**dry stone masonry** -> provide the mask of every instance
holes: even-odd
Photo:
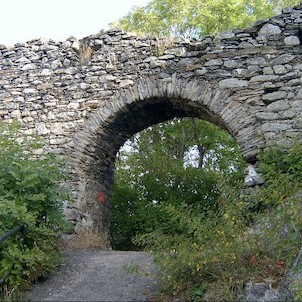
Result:
[[[276,144],[288,145],[302,132],[302,59],[301,55],[302,31],[302,5],[284,10],[282,14],[265,21],[258,22],[251,28],[224,33],[215,37],[209,36],[200,40],[143,38],[118,30],[103,31],[80,40],[70,38],[63,42],[48,40],[33,40],[24,44],[16,44],[13,48],[0,46],[0,118],[9,123],[16,119],[21,122],[23,132],[28,135],[37,134],[45,140],[45,150],[55,152],[66,156],[74,174],[72,185],[76,194],[76,202],[69,210],[68,215],[80,225],[95,227],[107,231],[110,220],[110,202],[116,153],[129,137],[148,126],[176,117],[190,116],[205,119],[221,127],[234,136],[241,148],[243,156],[250,163],[254,163],[259,149]]]

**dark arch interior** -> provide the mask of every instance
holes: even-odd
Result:
[[[158,98],[151,98],[143,102],[137,102],[134,104],[130,104],[125,107],[124,110],[118,113],[113,120],[108,123],[108,127],[104,128],[104,134],[107,142],[110,142],[111,148],[106,147],[105,153],[110,157],[114,156],[119,149],[124,143],[129,138],[136,133],[151,126],[174,118],[189,117],[194,117],[206,120],[218,126],[231,134],[219,116],[215,115],[204,107],[194,102],[187,100],[182,100]],[[110,155],[108,152],[110,149]]]

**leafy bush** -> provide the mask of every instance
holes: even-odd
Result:
[[[288,150],[274,149],[264,152],[260,157],[261,162],[260,168],[266,180],[265,186],[252,197],[267,205],[261,210],[251,214],[246,212],[250,209],[246,204],[243,184],[229,186],[223,179],[218,187],[220,194],[218,201],[219,208],[215,210],[211,209],[202,212],[189,205],[163,205],[166,219],[166,228],[159,227],[149,232],[136,237],[136,244],[140,245],[153,253],[160,273],[159,282],[164,296],[174,296],[185,295],[186,299],[191,301],[210,300],[233,300],[237,298],[247,281],[253,278],[264,281],[268,278],[278,284],[283,276],[291,267],[300,250],[302,237],[301,233],[302,229],[301,192],[301,175],[302,146],[298,144]]]
[[[247,281],[253,278],[264,280],[268,278],[278,284],[283,275],[291,266],[300,249],[302,224],[301,197],[298,193],[302,182],[302,145],[298,144],[288,149],[276,148],[264,151],[259,157],[260,171],[266,181],[264,186],[247,190],[243,183],[242,162],[236,142],[220,131],[207,124],[194,122],[193,135],[189,120],[169,122],[146,130],[133,140],[134,149],[121,154],[117,167],[115,189],[113,195],[113,224],[111,228],[114,248],[129,249],[145,249],[153,253],[160,273],[159,280],[163,295],[172,296],[184,295],[186,300],[198,301],[202,299],[209,300],[233,300],[237,298]],[[198,159],[198,166],[185,165],[185,154],[191,148],[198,145],[203,152]],[[203,132],[202,138],[196,136]]]
[[[154,254],[155,261],[161,273],[159,282],[163,294],[172,295],[184,294],[194,296],[203,295],[212,283],[220,283],[221,291],[226,300],[232,300],[234,292],[239,290],[247,279],[246,273],[252,251],[255,246],[249,235],[242,236],[242,232],[248,232],[245,220],[241,212],[243,204],[236,192],[224,192],[224,199],[220,199],[220,208],[201,212],[189,205],[171,206],[165,206],[167,214],[166,219],[173,226],[178,225],[178,229],[167,232],[160,227],[152,232],[136,237],[136,243],[141,245]],[[229,286],[232,281],[233,287]]]
[[[19,234],[14,235],[2,243],[0,247],[0,276],[11,270],[10,274],[6,281],[8,289],[23,288],[40,277],[48,275],[61,260],[61,252],[59,246],[59,232],[68,227],[62,211],[62,202],[69,198],[69,193],[59,184],[66,179],[62,168],[63,162],[52,154],[46,154],[38,157],[34,155],[42,146],[36,138],[18,137],[18,127],[15,125],[9,126],[1,123],[0,128],[0,234],[2,235],[17,225],[23,225],[25,229],[24,238]]]
[[[269,207],[275,207],[281,204],[289,197],[294,196],[301,186],[302,182],[302,145],[298,142],[287,149],[280,147],[275,147],[261,154],[259,158],[260,162],[260,170],[266,180],[266,184],[259,197],[259,201]]]

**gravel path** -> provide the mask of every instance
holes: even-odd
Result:
[[[77,251],[67,253],[63,264],[59,267],[57,272],[50,278],[33,286],[27,297],[31,301],[116,301],[152,301],[155,295],[156,289],[156,285],[152,276],[140,275],[126,272],[124,265],[138,266],[145,269],[145,271],[151,271],[145,267],[150,267],[154,271],[152,264],[152,258],[146,253],[141,252],[103,251]]]

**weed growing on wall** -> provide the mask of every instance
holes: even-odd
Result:
[[[0,274],[1,278],[7,271],[12,271],[6,281],[7,294],[17,288],[25,288],[40,277],[48,275],[61,260],[61,252],[59,248],[59,233],[68,227],[64,217],[61,205],[64,200],[69,199],[69,194],[59,185],[65,178],[62,161],[52,154],[46,154],[37,158],[33,153],[42,146],[36,138],[17,137],[18,129],[16,125],[9,126],[1,123],[0,128],[0,237],[16,225],[23,225],[25,229],[24,237],[17,234],[2,243],[0,247]]]

